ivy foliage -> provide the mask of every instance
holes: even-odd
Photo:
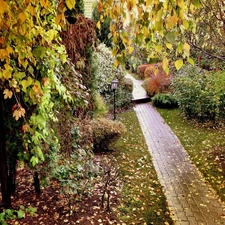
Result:
[[[45,160],[45,156],[42,150],[43,143],[49,144],[47,141],[50,134],[53,136],[51,142],[58,143],[57,138],[51,128],[50,121],[58,121],[54,110],[55,100],[66,103],[74,103],[72,94],[66,88],[62,81],[62,74],[59,75],[58,70],[67,60],[67,55],[64,47],[61,43],[59,34],[61,31],[61,26],[65,24],[64,11],[66,7],[72,9],[76,1],[36,0],[5,1],[1,0],[0,27],[1,32],[0,45],[0,86],[5,100],[10,101],[11,106],[11,114],[14,119],[14,123],[20,123],[18,130],[22,131],[23,152],[19,153],[20,159],[28,162],[30,166],[34,167],[40,162]]]

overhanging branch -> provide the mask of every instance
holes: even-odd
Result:
[[[223,56],[218,56],[210,53],[198,46],[194,44],[189,42],[188,44],[193,47],[199,50],[205,54],[206,55],[210,57],[210,58],[214,58],[218,59],[222,61],[225,61],[225,57]]]

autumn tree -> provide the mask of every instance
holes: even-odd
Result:
[[[134,39],[138,39],[139,43],[145,45],[146,49],[151,52],[150,57],[160,56],[163,62],[163,67],[166,72],[168,72],[168,66],[170,62],[169,56],[170,52],[174,50],[177,58],[175,62],[175,65],[178,70],[183,65],[183,61],[186,60],[193,65],[194,61],[190,56],[190,47],[184,35],[182,35],[186,30],[190,30],[194,32],[195,26],[195,22],[192,16],[191,16],[196,8],[200,7],[200,0],[190,1],[191,0],[167,1],[162,1],[158,0],[154,1],[149,0],[145,1],[130,0],[118,1],[107,0],[98,2],[98,7],[103,15],[108,14],[113,21],[111,24],[110,29],[113,36],[112,40],[114,44],[113,54],[117,56],[116,66],[123,59],[127,49],[129,54],[133,52],[132,42],[129,38],[128,33],[118,30],[118,24],[122,22],[126,24],[127,22],[132,28],[132,32],[134,35]],[[120,52],[118,48],[118,40],[121,39],[126,47],[126,50]]]
[[[208,1],[202,1],[202,7],[195,11],[193,17],[196,22],[196,29],[195,33],[187,32],[187,36],[188,42],[192,48],[192,52],[195,53],[199,60],[200,66],[202,62],[205,58],[209,60],[211,59],[209,67],[213,68],[217,67],[221,68],[225,59],[225,19],[224,10],[225,4],[223,1],[215,0],[210,0]]]

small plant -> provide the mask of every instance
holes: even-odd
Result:
[[[115,162],[116,164],[115,160],[104,158],[101,163],[100,165],[103,171],[101,185],[102,183],[102,195],[101,202],[102,208],[105,208],[107,212],[108,211],[110,210],[110,198],[111,192],[115,189],[117,178],[118,180],[118,173],[116,169]],[[104,204],[104,203],[106,199],[106,204]]]
[[[94,98],[95,108],[93,112],[93,116],[94,118],[102,116],[102,117],[106,116],[106,115],[108,111],[106,104],[104,101],[103,97],[98,93],[97,92],[94,96]]]
[[[178,104],[176,98],[171,94],[165,94],[159,93],[155,95],[152,99],[152,104],[156,107],[162,108],[166,108],[170,109],[173,108],[177,108],[178,106]]]
[[[28,207],[27,210],[22,204],[19,209],[20,210],[8,209],[2,210],[4,211],[0,213],[0,224],[3,225],[7,225],[7,220],[20,219],[24,218],[26,213],[29,213],[32,217],[37,211],[37,209],[32,207]]]

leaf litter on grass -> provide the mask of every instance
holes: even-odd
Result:
[[[184,119],[180,114],[179,109],[168,110],[164,109],[157,109],[161,115],[177,136],[195,164],[199,169],[203,175],[203,179],[205,182],[209,182],[214,189],[223,201],[225,201],[225,132],[224,134],[225,128],[224,126],[218,127],[211,123],[201,123]]]
[[[149,153],[144,136],[141,130],[138,120],[134,111],[132,110],[122,113],[118,116],[119,120],[123,122],[126,126],[128,131],[114,146],[115,150],[114,156],[117,161],[120,178],[123,183],[121,204],[119,208],[121,220],[126,224],[154,224],[158,225],[167,224],[173,224],[162,187],[160,184]]]

